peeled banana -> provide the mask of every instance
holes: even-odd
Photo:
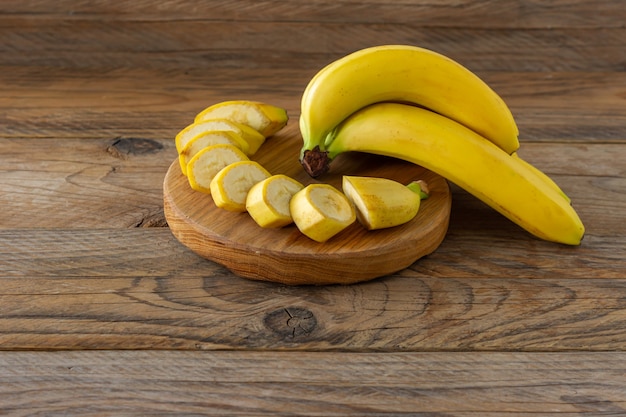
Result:
[[[304,142],[300,156],[301,162],[308,162],[302,158],[306,152],[317,148],[323,152],[330,143],[328,135],[342,121],[357,110],[374,103],[388,101],[410,103],[432,110],[465,126],[492,142],[509,154],[519,149],[518,128],[508,107],[501,97],[475,74],[457,62],[445,56],[427,49],[406,45],[383,45],[360,50],[335,61],[319,71],[311,80],[304,91],[301,102],[300,128]]]
[[[312,150],[310,158],[319,162],[318,174],[325,172],[333,159],[341,153],[352,151],[366,152],[400,158],[420,165],[451,181],[475,196],[532,234],[542,239],[572,245],[579,245],[584,235],[584,227],[576,212],[558,189],[541,178],[527,165],[460,123],[429,110],[410,105],[394,103],[381,103],[368,106],[356,112],[331,132],[326,143],[326,151]]]

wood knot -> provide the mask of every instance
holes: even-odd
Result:
[[[299,307],[289,307],[277,310],[268,314],[265,318],[264,322],[267,327],[284,339],[294,339],[294,338],[308,335],[314,330],[317,325],[317,321],[313,313],[307,309]]]
[[[107,148],[108,153],[117,158],[122,159],[126,159],[130,156],[144,155],[157,152],[163,149],[163,145],[157,141],[152,139],[128,137],[130,138],[119,137],[114,139],[113,143]]]

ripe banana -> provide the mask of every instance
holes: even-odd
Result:
[[[314,183],[308,185],[293,195],[290,201],[290,212],[297,227],[304,235],[315,241],[322,243],[328,240],[349,226],[356,221],[356,212],[346,195],[331,185],[320,183]]]
[[[210,131],[221,130],[234,132],[244,139],[248,144],[247,155],[252,156],[264,143],[266,138],[260,133],[254,129],[246,125],[226,119],[211,119],[193,123],[187,126],[176,135],[175,139],[176,151],[180,154],[187,144],[199,135]]]
[[[265,228],[279,228],[290,224],[294,221],[289,208],[291,197],[297,192],[304,188],[302,184],[294,179],[283,174],[276,174],[252,186],[249,191],[246,198],[246,209],[249,214],[258,225]]]
[[[230,211],[239,212],[246,212],[246,200],[249,190],[255,184],[268,178],[272,175],[262,166],[258,162],[249,160],[244,160],[231,163],[222,168],[213,178],[210,183],[210,192],[216,206]]]
[[[393,227],[409,222],[418,214],[423,191],[418,182],[406,185],[387,178],[352,176],[344,175],[342,179],[342,188],[344,193],[355,207],[357,219],[367,230],[374,230]]]
[[[326,152],[316,151],[310,152],[328,165],[339,154],[350,151],[366,152],[400,158],[420,165],[446,178],[475,196],[532,234],[546,240],[572,245],[579,245],[584,235],[584,227],[577,214],[569,203],[555,188],[539,178],[529,167],[471,130],[448,118],[416,106],[394,103],[380,103],[366,107],[351,116],[330,134]]]
[[[517,152],[514,152],[511,156],[519,160],[523,164],[525,165],[538,176],[539,179],[543,181],[548,185],[554,188],[568,203],[572,203],[570,197],[557,185],[555,181],[542,171],[524,159],[519,156]]]
[[[266,138],[273,135],[287,125],[288,117],[286,110],[280,107],[267,103],[248,100],[232,100],[216,103],[206,108],[195,116],[194,122],[197,123],[212,119],[226,119],[246,125],[256,130]]]
[[[194,156],[207,147],[218,144],[230,144],[240,149],[244,154],[249,155],[249,144],[239,135],[232,131],[207,131],[196,136],[187,143],[179,153],[179,164],[183,175],[187,176],[187,166],[188,164]]]
[[[187,166],[187,177],[191,188],[197,191],[209,194],[211,193],[210,185],[212,180],[219,171],[228,165],[240,161],[250,160],[241,150],[233,145],[227,144],[217,144],[208,146],[197,153],[190,161]]]
[[[329,143],[327,136],[341,121],[356,111],[370,104],[386,101],[410,103],[426,108],[452,119],[476,132],[496,144],[509,154],[519,149],[518,129],[509,109],[501,97],[476,75],[452,59],[427,49],[405,45],[383,45],[360,50],[331,63],[317,73],[311,80],[304,91],[301,102],[300,128],[304,141],[300,156],[301,162],[305,152],[317,148],[324,151]]]

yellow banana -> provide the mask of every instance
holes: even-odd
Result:
[[[260,133],[254,129],[246,125],[226,119],[211,119],[193,123],[187,126],[176,135],[175,139],[176,151],[180,154],[187,144],[199,135],[211,131],[219,130],[226,131],[230,131],[234,132],[244,139],[248,144],[247,155],[251,156],[255,154],[265,141],[266,138]]]
[[[293,195],[289,203],[291,216],[298,229],[309,238],[320,243],[325,242],[349,226],[356,221],[356,212],[345,194],[329,184],[314,183],[308,185]]]
[[[249,160],[243,160],[228,164],[217,173],[210,182],[210,192],[216,206],[230,211],[239,212],[246,212],[246,199],[249,191],[253,185],[270,177],[271,175],[266,169],[257,162]]]
[[[584,235],[584,226],[572,207],[554,187],[539,179],[529,167],[505,152],[473,131],[454,121],[428,110],[414,106],[395,103],[381,103],[369,106],[352,115],[332,133],[326,152],[312,151],[327,165],[339,154],[350,151],[366,152],[400,158],[420,165],[446,178],[475,196],[535,236],[547,240],[572,245],[579,245]]]
[[[342,188],[344,193],[355,207],[357,219],[366,229],[373,230],[394,227],[411,221],[419,211],[423,190],[417,182],[406,185],[387,178],[352,176],[344,175],[342,179]]]
[[[273,135],[287,125],[288,117],[286,110],[277,106],[262,102],[247,100],[232,100],[216,103],[206,108],[195,116],[194,122],[197,123],[207,120],[214,119],[226,119],[246,125],[256,130],[266,138]]]
[[[218,144],[230,144],[240,149],[244,154],[249,155],[249,144],[239,135],[232,131],[207,131],[192,138],[183,148],[179,154],[179,162],[182,174],[187,175],[187,165],[192,158],[198,153],[207,147]]]
[[[328,144],[327,136],[341,121],[356,111],[370,104],[386,101],[412,103],[429,109],[456,121],[496,144],[509,154],[519,149],[518,128],[508,107],[501,97],[476,75],[457,62],[441,54],[422,48],[405,45],[382,45],[359,50],[331,63],[317,73],[311,80],[304,91],[301,102],[300,128],[304,141],[300,156],[302,161],[304,153],[317,147],[324,152]]]
[[[283,174],[277,174],[268,178],[253,185],[248,192],[246,199],[246,209],[249,214],[258,225],[265,228],[279,228],[290,224],[294,221],[289,208],[291,197],[304,187],[301,183],[290,177]]]
[[[568,203],[572,203],[570,197],[557,185],[555,181],[542,171],[524,159],[519,156],[517,152],[514,152],[511,156],[517,159],[523,164],[524,164],[539,177],[540,180],[544,181],[548,185],[552,187],[564,197]]]

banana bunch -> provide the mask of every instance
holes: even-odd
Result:
[[[502,99],[486,84],[469,70],[443,55],[421,48],[403,45],[384,45],[360,50],[331,63],[316,74],[305,89],[301,103],[300,129],[304,139],[299,161],[313,178],[325,174],[336,155],[351,151],[366,152],[399,158],[422,166],[440,175],[469,192],[535,236],[545,240],[572,245],[579,245],[584,235],[584,226],[564,192],[545,174],[518,156],[518,129],[510,111]]]

